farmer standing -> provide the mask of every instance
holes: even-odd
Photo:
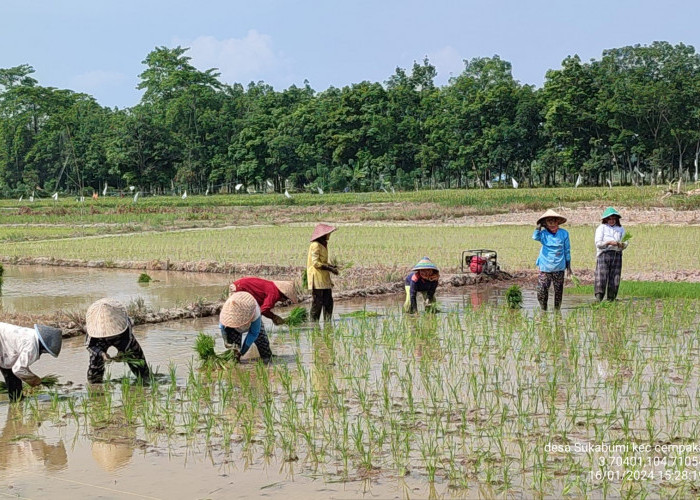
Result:
[[[294,283],[291,281],[273,281],[255,277],[244,277],[233,282],[229,287],[230,293],[239,292],[246,292],[252,295],[260,307],[261,314],[266,317],[272,320],[275,325],[280,325],[285,323],[285,319],[275,314],[272,310],[276,303],[289,300],[292,304],[296,304],[298,300]]]
[[[90,357],[89,366],[87,374],[88,382],[98,384],[103,382],[106,361],[113,360],[106,352],[111,347],[116,347],[118,355],[126,358],[126,362],[134,375],[143,382],[151,375],[143,352],[140,345],[133,334],[133,325],[125,307],[121,302],[111,298],[103,298],[93,303],[86,312],[86,344]]]
[[[37,386],[41,384],[42,380],[30,370],[29,366],[38,360],[42,354],[47,353],[56,358],[59,354],[62,346],[62,334],[60,329],[42,325],[36,325],[32,328],[28,328],[0,322],[0,370],[5,380],[10,400],[14,402],[22,399],[22,386],[24,382],[31,386]]]
[[[410,313],[417,313],[417,294],[421,293],[424,298],[426,306],[436,303],[435,294],[439,281],[439,271],[437,267],[428,257],[423,257],[412,269],[405,280],[405,285],[406,297],[404,305],[404,311]]]
[[[626,230],[620,224],[621,215],[612,207],[608,207],[601,216],[601,223],[595,231],[595,242],[597,254],[594,291],[596,299],[600,302],[604,299],[607,291],[607,300],[614,301],[617,295],[620,283],[622,264],[622,252],[628,245],[622,241]]]
[[[222,307],[219,319],[219,327],[226,347],[235,351],[238,359],[247,353],[254,342],[262,360],[267,364],[272,357],[269,341],[262,320],[261,309],[253,295],[247,292],[236,291],[230,295]],[[245,340],[242,339],[245,333]]]
[[[558,226],[565,223],[567,219],[550,209],[545,212],[537,221],[537,226],[531,238],[540,242],[542,246],[536,264],[539,270],[537,289],[537,297],[542,310],[546,311],[548,301],[550,284],[554,286],[554,308],[559,311],[562,302],[565,270],[570,277],[571,269],[570,241],[568,232]]]
[[[333,285],[330,274],[338,275],[338,268],[329,263],[328,248],[328,242],[330,235],[337,228],[324,224],[318,224],[313,231],[307,258],[307,273],[308,289],[312,292],[311,320],[318,321],[323,310],[324,320],[329,322],[332,318],[333,304],[332,289]]]

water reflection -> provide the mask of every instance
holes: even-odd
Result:
[[[125,270],[32,266],[12,266],[6,265],[4,273],[0,306],[5,312],[22,313],[44,313],[60,310],[69,310],[86,308],[97,299],[109,296],[126,303],[139,297],[143,298],[147,306],[157,310],[190,303],[199,299],[210,301],[219,299],[227,290],[229,276],[225,274],[147,271],[154,281],[146,284],[137,282],[141,270]]]
[[[54,444],[47,444],[43,438],[37,434],[41,423],[31,415],[25,415],[25,406],[21,404],[17,405],[13,404],[8,407],[5,425],[0,436],[0,470],[14,472],[18,472],[30,470],[37,468],[44,468],[49,471],[55,471],[65,469],[68,461],[66,450],[62,439]]]

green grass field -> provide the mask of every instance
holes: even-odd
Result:
[[[619,296],[632,297],[663,298],[671,298],[700,299],[700,283],[674,282],[656,282],[634,281],[627,281],[623,280],[620,285]],[[568,288],[567,293],[582,295],[594,295],[593,285],[585,285]]]

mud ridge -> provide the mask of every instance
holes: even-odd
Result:
[[[134,325],[153,324],[214,316],[220,313],[224,300],[219,300],[212,302],[197,302],[186,306],[154,311],[144,305],[133,301],[126,306]],[[60,328],[63,332],[63,337],[73,337],[85,334],[85,310],[77,311],[58,311],[52,314],[36,314],[0,313],[0,321],[27,327],[31,327],[35,324],[42,324]],[[469,286],[485,283],[492,283],[498,281],[508,281],[514,279],[513,275],[501,271],[496,275],[446,275],[440,282],[440,287],[447,288]],[[363,287],[334,293],[334,300],[345,300],[354,298],[398,293],[404,290],[404,283],[385,283],[387,284]],[[310,303],[311,299],[310,295],[301,296],[300,304]]]

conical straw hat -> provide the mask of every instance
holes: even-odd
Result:
[[[296,291],[295,284],[291,281],[273,281],[273,282],[278,289],[282,293],[294,304],[298,303],[298,297]]]
[[[549,218],[551,217],[560,219],[559,220],[559,224],[564,224],[567,220],[567,219],[554,211],[555,210],[549,209],[543,215],[538,218],[537,223],[538,224],[539,224],[543,223],[543,219]]]
[[[316,225],[312,234],[310,241],[314,242],[313,241],[327,234],[330,234],[338,228],[325,224],[321,223]]]
[[[221,310],[219,321],[223,326],[240,330],[247,328],[254,319],[257,307],[257,303],[252,295],[246,292],[235,292],[228,297]]]
[[[439,270],[435,264],[427,257],[423,257],[412,269],[412,271],[425,270],[433,270],[439,273]]]
[[[93,303],[88,309],[86,313],[86,329],[89,336],[95,338],[104,338],[118,335],[125,331],[129,325],[129,321],[128,314],[124,305],[120,302],[111,298],[103,298]]]

